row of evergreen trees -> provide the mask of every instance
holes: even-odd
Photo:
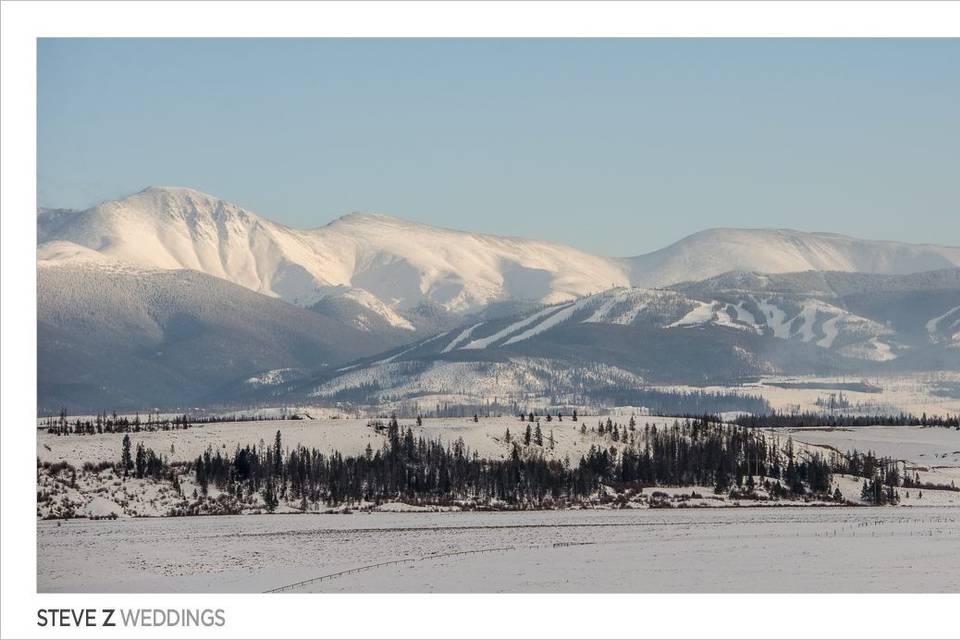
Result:
[[[231,456],[209,449],[194,461],[190,470],[203,494],[212,486],[242,500],[259,494],[269,508],[284,500],[304,506],[320,503],[336,504],[393,500],[438,504],[470,500],[478,504],[502,504],[518,509],[575,504],[595,497],[602,485],[656,486],[661,485],[714,485],[722,493],[735,486],[753,486],[753,475],[782,479],[784,495],[829,494],[832,466],[819,455],[802,461],[794,455],[788,443],[785,456],[778,442],[755,430],[726,427],[703,420],[676,421],[670,428],[648,427],[642,446],[593,447],[576,463],[551,459],[543,454],[549,439],[534,435],[513,441],[510,455],[502,460],[485,459],[470,451],[460,439],[450,444],[415,436],[411,428],[404,429],[391,419],[384,446],[376,451],[369,445],[362,455],[325,454],[314,448],[298,447],[285,451],[279,430],[272,445],[238,447]]]
[[[593,430],[612,439],[613,432],[634,435],[610,446],[593,446],[576,464],[544,456],[553,439],[526,423],[524,435],[515,439],[506,434],[511,453],[505,460],[486,460],[468,449],[461,438],[451,444],[415,436],[412,428],[403,429],[394,418],[381,427],[387,435],[383,448],[375,451],[369,444],[362,455],[325,454],[316,449],[300,446],[285,450],[278,430],[272,445],[237,447],[232,455],[209,449],[192,462],[171,465],[165,457],[139,443],[134,450],[129,434],[124,435],[117,472],[123,476],[177,482],[180,472],[192,474],[201,494],[207,494],[211,486],[243,502],[259,496],[270,510],[286,500],[307,509],[309,505],[401,500],[416,503],[444,504],[469,500],[479,505],[501,504],[513,508],[536,508],[570,505],[595,499],[603,485],[634,488],[662,486],[714,486],[714,492],[749,497],[756,486],[755,475],[774,497],[816,496],[843,500],[839,492],[830,493],[834,472],[865,477],[861,498],[876,505],[899,502],[897,487],[922,486],[917,478],[903,478],[896,461],[857,451],[832,457],[795,455],[790,438],[783,447],[778,438],[750,428],[725,426],[708,418],[676,420],[668,427],[646,424],[641,430],[632,419],[630,426],[601,421]]]
[[[733,421],[740,426],[753,427],[774,427],[791,428],[814,427],[850,427],[873,426],[934,426],[960,429],[960,415],[929,416],[925,413],[919,416],[906,413],[883,415],[842,415],[811,412],[794,413],[775,412],[737,416]]]
[[[190,428],[195,421],[184,415],[163,418],[150,414],[142,419],[138,412],[133,418],[125,416],[118,416],[115,411],[111,416],[105,412],[97,414],[94,419],[67,421],[66,410],[62,409],[58,417],[45,419],[41,425],[48,433],[59,435],[92,435],[106,433],[134,433],[146,431],[166,431]]]
[[[249,422],[269,420],[300,420],[304,418],[298,413],[284,413],[280,415],[269,415],[249,414],[190,416],[186,414],[162,417],[158,414],[149,414],[143,418],[138,412],[133,417],[119,416],[115,411],[111,414],[104,412],[97,414],[94,419],[81,420],[77,418],[71,422],[67,418],[66,408],[62,408],[58,416],[44,419],[40,426],[49,433],[59,435],[91,435],[105,433],[134,433],[146,431],[165,431],[189,428],[198,424],[210,424],[230,422]]]

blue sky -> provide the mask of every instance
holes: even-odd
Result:
[[[604,255],[632,255],[653,250],[706,227],[782,227],[843,233],[871,238],[960,245],[960,40],[398,40],[44,39],[38,43],[38,196],[41,207],[84,207],[156,185],[191,186],[235,202],[284,224],[316,227],[350,211],[377,211],[442,226],[561,241]]]

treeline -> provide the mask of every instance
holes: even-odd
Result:
[[[918,476],[903,478],[896,461],[857,451],[829,456],[795,453],[791,438],[782,444],[778,438],[753,429],[720,424],[709,418],[676,420],[670,426],[602,421],[588,429],[604,438],[604,444],[592,446],[576,463],[545,456],[553,438],[538,423],[523,422],[520,434],[503,436],[511,451],[505,459],[487,460],[465,446],[462,438],[450,443],[415,436],[412,428],[402,428],[394,417],[385,425],[372,425],[386,434],[384,445],[375,451],[369,443],[361,455],[326,454],[313,447],[284,448],[279,430],[272,444],[238,446],[232,454],[210,448],[191,462],[174,463],[141,443],[134,447],[128,433],[123,436],[119,461],[111,465],[122,478],[143,478],[172,482],[179,492],[181,474],[191,475],[197,487],[193,498],[206,497],[213,488],[236,505],[264,505],[271,511],[284,501],[305,510],[320,505],[371,503],[398,500],[415,504],[473,504],[479,507],[524,508],[553,508],[614,499],[601,489],[605,486],[621,490],[663,486],[712,486],[715,493],[743,499],[761,499],[756,490],[763,488],[771,498],[811,498],[843,502],[839,489],[831,491],[833,474],[841,473],[864,477],[861,498],[874,504],[896,504],[900,499],[898,487],[923,488]],[[589,427],[581,421],[580,431],[585,433]]]
[[[258,414],[215,415],[191,417],[191,421],[197,424],[212,424],[234,422],[284,421],[285,420],[302,420],[306,417],[297,413],[285,413],[273,416]]]
[[[45,419],[41,424],[41,428],[52,434],[59,435],[90,435],[106,433],[131,433],[157,431],[166,431],[190,428],[195,421],[183,415],[161,418],[157,416],[149,415],[143,419],[138,413],[132,418],[125,416],[118,416],[115,412],[111,415],[105,413],[98,413],[94,419],[67,421],[66,410],[62,410],[58,417]]]
[[[771,405],[759,395],[743,394],[730,392],[692,391],[671,391],[643,388],[609,386],[594,394],[594,401],[611,406],[641,406],[647,408],[651,415],[664,416],[713,414],[739,411],[755,413],[767,413],[771,411]]]
[[[186,414],[162,417],[158,414],[149,414],[142,418],[138,412],[132,417],[118,415],[115,411],[111,414],[99,413],[92,419],[81,420],[77,418],[72,421],[67,419],[66,409],[62,409],[58,416],[44,419],[39,427],[45,429],[48,433],[58,435],[91,435],[103,433],[131,433],[185,429],[200,424],[211,424],[231,422],[246,422],[288,420],[302,420],[303,416],[296,413],[286,413],[276,416],[253,415],[241,414],[229,416],[225,415],[190,416]]]
[[[925,413],[919,416],[905,413],[885,415],[839,415],[810,412],[796,413],[773,412],[760,414],[741,415],[730,420],[740,426],[755,428],[772,427],[791,428],[814,427],[853,427],[876,426],[933,426],[960,429],[960,416],[929,416]]]
[[[594,446],[575,464],[544,457],[545,436],[538,445],[535,436],[512,439],[509,457],[502,460],[488,460],[469,450],[461,439],[449,444],[416,436],[391,419],[383,448],[375,450],[369,445],[362,455],[325,454],[314,448],[298,447],[285,451],[279,430],[272,445],[238,447],[232,455],[209,449],[193,462],[191,471],[202,494],[212,486],[245,502],[259,494],[269,510],[284,501],[302,506],[397,500],[414,503],[446,504],[455,501],[520,508],[543,508],[576,504],[598,498],[602,486],[713,485],[719,494],[736,488],[748,496],[755,485],[754,476],[764,476],[771,493],[778,496],[816,495],[831,499],[831,465],[817,454],[801,461],[788,445],[786,454],[762,433],[698,420],[676,421],[671,428],[644,427],[644,438],[624,436],[618,446]],[[611,432],[631,434],[629,425],[610,425]]]

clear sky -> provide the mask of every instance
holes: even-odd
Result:
[[[192,186],[294,227],[318,226],[350,211],[377,211],[435,225],[566,242],[595,253],[626,256],[647,252],[707,227],[779,227],[843,233],[869,238],[960,244],[960,40],[98,40],[41,40],[38,45],[38,194],[40,206],[81,208],[155,185]]]

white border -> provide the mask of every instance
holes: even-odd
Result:
[[[47,2],[2,4],[2,191],[0,195],[2,306],[2,428],[2,515],[0,519],[2,610],[0,634],[5,637],[130,637],[132,629],[40,629],[34,624],[39,607],[225,607],[229,625],[219,629],[142,629],[143,637],[390,637],[695,637],[951,637],[957,634],[956,613],[960,600],[956,595],[775,595],[751,596],[747,619],[742,596],[700,595],[507,595],[365,596],[147,595],[85,596],[36,594],[34,503],[34,475],[33,437],[36,358],[35,261],[35,38],[94,36],[533,36],[642,36],[646,37],[829,36],[935,37],[956,36],[960,30],[960,5],[954,2],[891,2],[781,3],[725,2],[642,3],[610,2],[438,3],[430,2],[324,3]]]

